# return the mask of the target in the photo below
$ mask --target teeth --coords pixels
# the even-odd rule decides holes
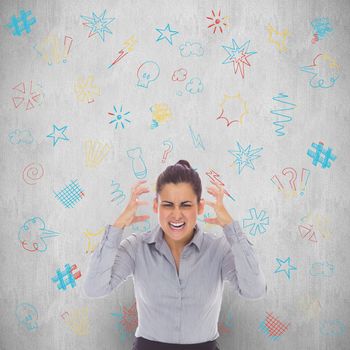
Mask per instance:
[[[170,222],[171,225],[175,227],[180,227],[185,224],[183,223],[185,222],[179,223],[174,223]]]

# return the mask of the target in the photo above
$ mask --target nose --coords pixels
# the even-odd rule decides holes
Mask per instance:
[[[182,212],[180,208],[175,206],[172,213],[173,217],[177,220],[180,220],[178,219],[182,218]]]

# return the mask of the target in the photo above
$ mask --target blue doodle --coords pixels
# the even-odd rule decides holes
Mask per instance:
[[[329,277],[333,275],[335,271],[335,266],[332,264],[326,261],[324,262],[317,262],[312,264],[310,271],[310,275],[315,276],[325,277]]]
[[[203,56],[204,52],[204,50],[201,44],[196,42],[197,43],[186,42],[185,43],[179,46],[179,50],[182,57],[199,56]]]
[[[337,157],[333,154],[332,153],[332,148],[328,148],[326,151],[324,148],[324,144],[321,142],[317,143],[319,144],[313,143],[312,142],[312,146],[315,150],[315,152],[311,149],[307,149],[307,155],[313,159],[312,163],[315,167],[319,163],[321,163],[322,168],[330,168],[332,163],[331,164],[330,160],[334,161]],[[323,155],[323,157],[320,156]]]
[[[239,175],[245,166],[249,167],[254,170],[255,169],[253,164],[252,161],[260,157],[257,153],[261,151],[264,148],[252,149],[251,151],[251,145],[247,146],[246,149],[242,148],[238,141],[237,143],[238,147],[238,150],[228,150],[228,152],[232,154],[235,158],[234,163],[238,164],[239,167],[238,170]]]
[[[39,217],[33,217],[26,221],[20,228],[18,234],[18,238],[21,243],[21,245],[24,249],[32,252],[35,251],[43,252],[47,250],[47,245],[45,239],[55,237],[61,234],[60,233],[46,229],[45,222]]]
[[[198,78],[192,78],[186,85],[186,91],[187,91],[193,94],[199,93],[203,91],[203,85],[200,79]]]
[[[28,331],[32,332],[37,330],[38,328],[38,324],[37,322],[38,318],[38,314],[37,310],[32,304],[26,303],[20,303],[16,308],[16,317],[19,322],[21,326],[25,327]]]
[[[281,272],[285,272],[286,276],[287,274],[288,279],[290,279],[290,271],[292,270],[296,270],[298,269],[294,266],[290,265],[290,257],[289,257],[285,260],[284,260],[277,258],[276,259],[279,264],[279,266],[274,272],[276,273]],[[282,268],[282,264],[286,264],[287,262],[288,266],[284,268]]]
[[[226,64],[233,63],[234,65],[234,72],[236,73],[239,67],[242,78],[244,78],[244,66],[246,65],[250,66],[250,63],[248,61],[248,57],[252,55],[258,53],[255,51],[248,52],[250,41],[245,42],[240,48],[232,37],[232,47],[226,46],[221,46],[226,50],[229,55],[222,63],[222,64]]]
[[[29,18],[32,14],[33,13],[29,10],[30,11],[24,11],[22,8],[20,11],[20,15],[17,19],[17,17],[12,15],[10,23],[9,23],[5,26],[12,30],[12,34],[15,36],[22,36],[22,32],[30,33],[31,31],[31,26],[35,24],[36,23],[36,19],[35,17]]]
[[[173,36],[178,34],[178,32],[170,29],[170,25],[168,23],[167,26],[163,29],[156,28],[156,29],[160,34],[156,41],[158,42],[159,41],[165,39],[172,45],[172,38]],[[170,34],[170,38],[169,36]]]
[[[113,34],[107,26],[110,23],[116,18],[104,18],[106,13],[106,9],[100,16],[98,16],[93,12],[91,17],[84,16],[80,15],[80,17],[88,22],[82,24],[90,28],[91,30],[88,37],[98,34],[102,41],[104,41],[105,37],[105,33]]]
[[[279,93],[278,95],[273,97],[273,100],[288,105],[295,106],[293,107],[289,107],[272,110],[270,110],[271,113],[279,116],[282,117],[282,120],[279,120],[272,123],[280,128],[275,130],[277,136],[283,136],[285,135],[284,130],[284,125],[281,123],[286,123],[291,121],[292,119],[291,117],[284,113],[284,111],[292,110],[294,109],[296,105],[295,104],[281,99],[285,99],[289,96],[283,93]]]
[[[146,61],[138,68],[137,73],[138,81],[137,86],[147,88],[150,83],[156,80],[159,76],[160,72],[160,68],[158,64],[156,62],[152,61]]]
[[[201,137],[198,133],[196,136],[194,132],[191,127],[190,125],[189,128],[193,143],[196,149],[197,148],[202,148],[202,150],[205,150]]]
[[[266,232],[266,228],[269,224],[269,218],[270,217],[266,216],[266,212],[262,210],[258,215],[256,210],[255,208],[251,208],[250,210],[249,208],[250,217],[245,219],[243,219],[243,228],[250,228],[249,234],[254,236],[258,233],[262,234]]]
[[[113,186],[117,188],[114,188],[112,193],[111,194],[113,195],[117,193],[118,195],[113,197],[112,202],[114,201],[118,201],[115,203],[118,205],[122,203],[125,199],[126,197],[125,193],[121,190],[120,189],[120,184],[115,182],[116,181],[112,180],[112,186]]]
[[[60,290],[66,290],[69,285],[73,288],[76,286],[75,277],[76,274],[72,275],[72,271],[75,265],[71,266],[69,265],[71,264],[65,264],[65,269],[62,271],[59,269],[56,270],[56,275],[50,279],[55,283],[57,282],[57,288]],[[80,276],[80,271],[78,274],[79,278]]]
[[[33,143],[33,138],[30,131],[28,130],[23,130],[15,129],[15,130],[10,132],[8,136],[9,138],[10,143],[15,144],[29,144]]]
[[[120,108],[118,112],[117,109],[115,105],[113,107],[114,113],[110,112],[107,113],[115,118],[108,123],[110,124],[115,122],[115,129],[117,129],[119,124],[119,122],[123,129],[125,128],[124,123],[131,123],[131,121],[125,117],[130,114],[130,111],[123,113],[123,108],[121,104]]]
[[[322,39],[329,33],[333,30],[329,22],[329,19],[327,18],[315,18],[311,23],[312,27],[313,27],[317,35],[317,39],[320,40]]]
[[[326,336],[339,336],[344,334],[345,330],[345,326],[343,322],[339,320],[324,320],[320,322],[320,333]]]
[[[132,159],[132,166],[134,174],[138,179],[144,179],[147,175],[147,169],[142,156],[142,151],[140,147],[135,147],[137,148],[127,150],[127,153],[128,157]]]
[[[58,128],[54,123],[53,127],[54,129],[52,133],[46,136],[53,139],[53,146],[57,145],[56,144],[60,139],[68,141],[69,140],[67,136],[64,133],[66,130],[68,126],[63,126],[62,128]],[[61,133],[57,136],[55,135],[57,131]]]
[[[77,184],[77,180],[71,180],[71,183],[57,193],[53,192],[58,199],[66,208],[70,208],[74,207],[77,202],[84,196],[83,189],[80,188],[79,184]]]

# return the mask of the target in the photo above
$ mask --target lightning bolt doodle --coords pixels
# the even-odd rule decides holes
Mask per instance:
[[[195,148],[199,148],[199,147],[203,149],[201,150],[205,150],[201,137],[198,133],[196,136],[192,128],[191,127],[190,125],[189,127],[190,132]]]
[[[224,186],[224,183],[219,179],[220,175],[212,169],[211,168],[209,172],[206,172],[206,175],[210,178],[211,182]],[[230,198],[234,201],[235,201],[234,197],[227,192],[225,188],[224,190],[224,193]]]

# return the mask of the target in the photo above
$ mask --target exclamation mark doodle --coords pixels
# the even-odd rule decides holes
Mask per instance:
[[[64,52],[63,57],[64,55],[63,63],[65,63],[67,62],[67,58],[68,54],[69,54],[73,39],[71,37],[67,36],[65,36],[64,41]]]
[[[279,191],[283,191],[284,190],[284,186],[283,185],[278,178],[277,175],[274,175],[270,180],[276,185]]]
[[[303,168],[302,171],[301,178],[301,182],[300,186],[301,190],[300,195],[303,196],[304,194],[305,188],[307,184],[309,178],[310,172],[310,170]]]

